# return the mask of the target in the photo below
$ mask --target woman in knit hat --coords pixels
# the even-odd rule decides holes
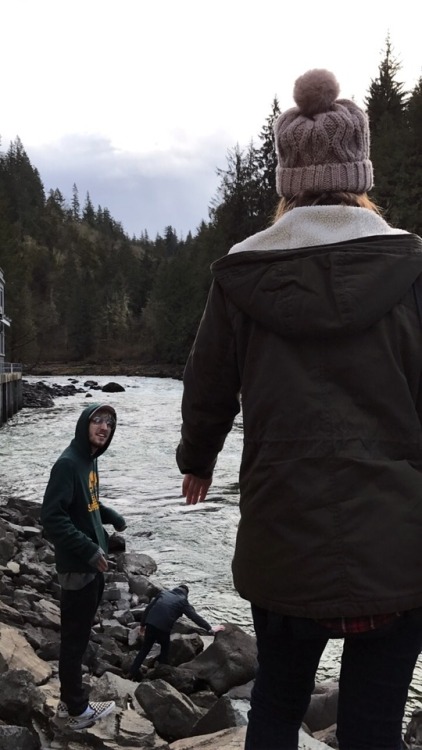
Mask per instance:
[[[297,106],[280,115],[276,123],[278,213],[274,225],[235,246],[211,267],[214,278],[207,305],[184,374],[182,437],[176,454],[187,504],[205,500],[218,455],[242,403],[244,444],[240,474],[240,520],[233,563],[234,584],[240,595],[251,602],[258,649],[259,666],[251,698],[245,750],[297,750],[298,732],[310,701],[320,658],[330,638],[344,638],[339,687],[337,734],[340,750],[399,750],[406,699],[416,660],[422,646],[422,578],[420,561],[422,518],[422,328],[417,306],[419,279],[422,272],[422,239],[387,224],[367,195],[373,184],[367,115],[352,101],[338,98],[340,88],[333,74],[323,70],[311,70],[296,81],[293,95]]]

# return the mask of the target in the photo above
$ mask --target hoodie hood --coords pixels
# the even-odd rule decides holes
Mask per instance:
[[[293,249],[259,250],[259,242],[250,250],[230,254],[211,265],[213,275],[231,301],[247,315],[278,335],[285,336],[312,336],[323,337],[356,333],[364,330],[376,323],[403,298],[422,271],[422,239],[416,235],[392,233],[359,238],[326,245]]]
[[[76,425],[75,433],[75,437],[72,441],[71,446],[75,448],[82,455],[87,458],[97,458],[106,451],[110,444],[115,432],[115,426],[111,431],[108,441],[103,446],[93,453],[91,453],[91,444],[89,440],[89,422],[95,411],[103,410],[108,412],[117,420],[115,409],[108,404],[92,403],[89,407],[85,408],[80,416]]]

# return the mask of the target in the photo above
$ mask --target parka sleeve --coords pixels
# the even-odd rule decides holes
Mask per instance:
[[[181,438],[176,454],[177,464],[182,474],[190,473],[201,478],[211,478],[218,454],[222,449],[227,435],[232,427],[234,419],[240,410],[240,379],[236,355],[236,345],[232,321],[227,308],[227,302],[223,291],[215,280],[211,288],[205,310],[191,351],[185,368],[183,380],[184,386],[182,402],[182,422]]]
[[[53,466],[45,492],[42,506],[40,519],[49,539],[57,546],[79,556],[87,562],[97,553],[99,547],[91,539],[74,525],[70,516],[69,511],[73,496],[75,484],[74,468],[72,462],[65,459],[59,459]]]

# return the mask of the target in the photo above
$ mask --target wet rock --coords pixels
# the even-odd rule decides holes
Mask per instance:
[[[104,392],[115,393],[120,392],[124,392],[125,388],[121,385],[115,382],[110,382],[106,384],[100,389]]]

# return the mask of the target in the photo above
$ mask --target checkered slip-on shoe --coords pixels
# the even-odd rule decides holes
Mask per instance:
[[[84,712],[77,716],[69,716],[67,722],[67,726],[69,729],[78,730],[92,726],[96,722],[111,713],[115,707],[115,701],[109,701],[107,702],[90,702]]]
[[[57,705],[56,712],[56,718],[61,720],[70,718],[69,717],[69,715],[68,711],[67,706],[63,701],[59,701]]]

